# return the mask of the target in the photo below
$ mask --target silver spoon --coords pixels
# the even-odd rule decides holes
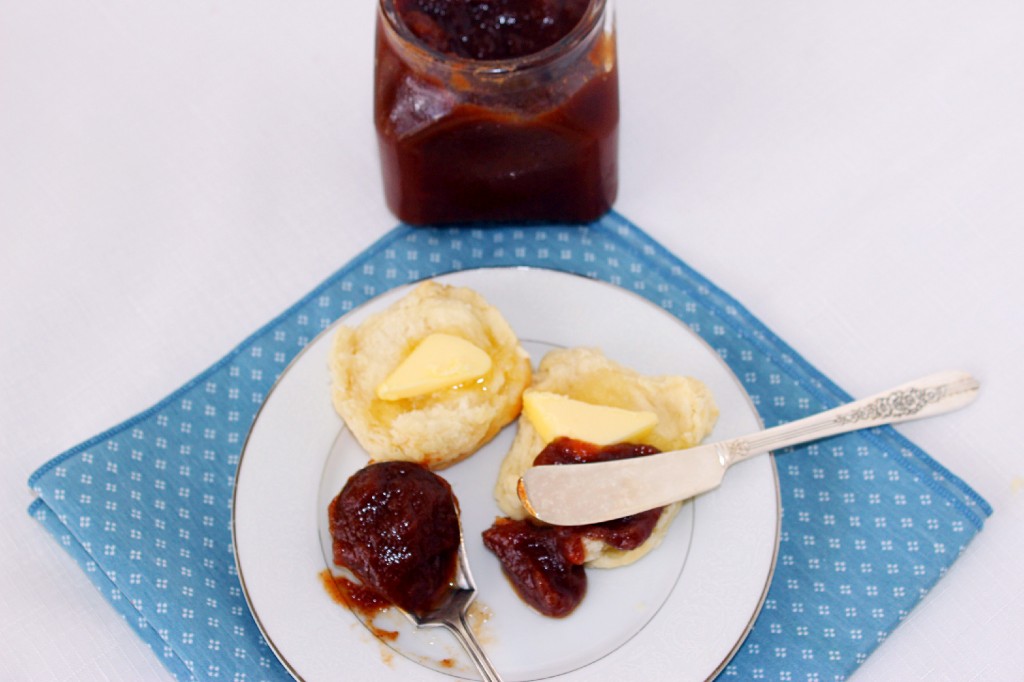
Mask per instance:
[[[458,500],[449,485],[445,483],[458,526],[459,540],[454,574],[441,577],[447,584],[435,606],[428,611],[412,601],[402,599],[402,595],[390,595],[387,587],[360,576],[358,572],[335,562],[334,544],[337,540],[328,524],[321,527],[321,540],[325,559],[330,567],[337,566],[343,570],[344,577],[367,587],[388,604],[386,611],[400,613],[417,628],[446,628],[467,653],[485,682],[501,682],[502,679],[476,639],[468,620],[468,614],[477,592],[468,561]],[[404,524],[387,528],[387,537],[394,542],[391,547],[386,541],[377,546],[376,556],[381,559],[390,552],[402,555],[409,551],[409,538],[402,537],[409,527]],[[371,632],[380,637],[381,630],[373,622],[378,609],[351,608],[352,612]],[[330,457],[335,458],[348,446],[343,444],[343,436],[348,431],[342,430],[335,442]],[[346,523],[361,525],[366,521],[356,517],[343,517]],[[365,538],[348,538],[361,546],[366,542]],[[401,462],[377,462],[379,466],[399,465]],[[443,557],[445,564],[452,559],[447,548]],[[350,477],[342,489],[341,496],[357,472]],[[356,496],[355,501],[359,507],[365,502]],[[321,519],[333,521],[329,512]],[[421,592],[435,592],[428,585]],[[399,604],[403,600],[410,608],[404,608]],[[409,655],[410,660],[417,660],[417,656]],[[437,481],[445,480],[435,474]],[[349,602],[342,594],[342,601]],[[444,529],[446,535],[451,529]],[[390,496],[379,496],[384,499]]]
[[[476,596],[477,589],[469,567],[460,520],[460,540],[457,569],[455,579],[443,601],[429,613],[418,614],[402,609],[398,609],[419,628],[443,627],[452,633],[469,656],[485,682],[501,682],[502,679],[476,638],[468,622],[469,609]]]

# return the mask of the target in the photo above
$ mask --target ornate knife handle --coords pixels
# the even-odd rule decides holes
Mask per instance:
[[[957,409],[972,401],[977,395],[981,384],[965,372],[949,371],[927,376],[870,397],[852,402],[812,416],[765,430],[757,434],[724,441],[727,453],[723,458],[728,465],[758,454],[838,434],[937,415]]]

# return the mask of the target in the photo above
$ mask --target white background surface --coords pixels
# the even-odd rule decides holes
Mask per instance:
[[[620,1],[618,9],[623,111],[619,210],[744,304],[845,390],[860,396],[941,368],[966,368],[983,382],[983,395],[966,411],[900,429],[985,496],[996,512],[959,562],[858,673],[859,680],[1016,680],[1024,669],[1024,455],[1019,444],[1024,341],[1024,5],[1016,0],[776,3]],[[43,461],[151,405],[202,370],[394,225],[383,204],[371,121],[372,0],[183,0],[176,2],[0,0],[0,642],[0,679],[157,680],[168,675],[53,540],[24,511],[32,498],[25,479]]]

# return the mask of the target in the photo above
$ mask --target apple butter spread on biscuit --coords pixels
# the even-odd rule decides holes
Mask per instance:
[[[610,360],[596,349],[573,348],[550,351],[541,362],[531,388],[527,390],[515,440],[503,462],[495,488],[495,499],[506,517],[498,519],[483,535],[485,545],[501,560],[503,570],[519,596],[545,616],[562,617],[572,612],[586,593],[585,567],[612,568],[632,564],[659,545],[683,502],[617,520],[586,526],[554,527],[531,520],[516,494],[518,479],[533,464],[572,464],[640,456],[694,446],[709,434],[717,418],[717,408],[708,388],[697,379],[679,376],[646,376]]]

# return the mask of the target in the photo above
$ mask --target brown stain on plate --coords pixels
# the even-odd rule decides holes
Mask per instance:
[[[377,627],[374,621],[375,616],[391,607],[390,603],[375,592],[342,576],[335,576],[330,569],[324,569],[319,575],[322,585],[333,601],[357,614],[368,628],[376,637],[385,642],[394,641],[398,638],[399,632]]]

